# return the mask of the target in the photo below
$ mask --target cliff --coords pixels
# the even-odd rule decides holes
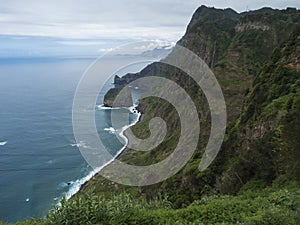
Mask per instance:
[[[158,63],[153,63],[137,74],[129,74],[118,80],[123,84],[143,76],[153,75],[165,77],[176,82],[187,91],[196,105],[201,121],[201,135],[197,150],[191,160],[178,174],[167,180],[155,185],[139,188],[132,188],[121,186],[120,190],[126,190],[150,197],[156,196],[157,192],[168,194],[172,202],[178,207],[188,204],[208,193],[237,193],[247,182],[257,179],[270,184],[281,177],[288,179],[300,179],[296,176],[298,165],[294,159],[298,157],[296,149],[298,145],[297,138],[287,142],[287,136],[292,135],[291,131],[298,129],[296,117],[291,115],[297,115],[298,108],[296,95],[297,91],[288,87],[298,86],[297,80],[299,68],[297,47],[298,40],[295,23],[300,21],[300,11],[291,9],[283,10],[274,10],[269,8],[240,14],[230,9],[223,10],[201,6],[194,14],[185,34],[178,44],[190,49],[202,58],[210,66],[217,78],[225,95],[229,123],[225,140],[222,149],[214,163],[205,172],[200,172],[198,168],[210,131],[210,112],[205,96],[196,84],[184,73],[174,68]],[[180,123],[177,112],[168,102],[155,98],[148,98],[140,101],[140,109],[144,114],[142,121],[132,128],[137,137],[144,138],[149,136],[148,123],[152,117],[160,117],[164,119],[168,126],[167,136],[162,144],[148,152],[136,152],[129,149],[121,156],[121,160],[137,165],[149,165],[160,161],[170,154],[178,142],[180,131]],[[97,192],[104,192],[111,187],[99,176],[86,186],[84,190],[91,189]],[[283,105],[291,107],[279,110]],[[292,112],[286,114],[287,109]],[[274,151],[281,152],[276,155]],[[282,130],[282,126],[288,127]],[[186,192],[187,187],[190,191]]]
[[[290,180],[300,180],[300,154],[299,150],[300,144],[299,138],[300,124],[299,120],[300,112],[300,69],[299,65],[300,53],[300,25],[296,25],[288,41],[284,43],[274,51],[270,60],[256,77],[253,85],[246,96],[244,101],[243,108],[240,118],[235,122],[235,127],[231,129],[231,133],[224,149],[230,156],[231,163],[222,174],[216,185],[221,192],[235,192],[251,179],[261,179],[268,183],[277,182],[284,183]]]
[[[210,112],[205,96],[197,84],[184,73],[172,67],[159,63],[153,63],[137,74],[128,74],[123,77],[115,77],[116,88],[110,90],[105,97],[105,104],[113,106],[114,98],[124,86],[129,93],[128,84],[140,77],[150,76],[162,76],[175,82],[187,91],[197,108],[201,125],[201,135],[196,151],[185,167],[174,176],[158,184],[142,187],[130,187],[116,184],[97,175],[83,186],[80,192],[69,201],[62,200],[61,204],[54,207],[45,220],[30,220],[21,224],[233,224],[299,224],[300,218],[300,150],[300,13],[297,9],[275,10],[267,8],[239,14],[231,9],[223,10],[201,6],[194,14],[185,35],[178,43],[198,54],[211,68],[218,79],[225,95],[229,121],[224,142],[218,157],[206,171],[200,172],[198,167],[210,133]],[[152,97],[140,100],[139,109],[143,114],[142,120],[132,128],[133,134],[142,139],[150,136],[149,121],[155,117],[160,117],[167,123],[167,135],[162,143],[150,151],[140,152],[128,149],[118,158],[122,161],[135,165],[148,165],[162,161],[173,151],[177,144],[180,134],[180,122],[178,113],[170,103],[161,99]],[[121,101],[124,106],[131,104],[129,95]]]

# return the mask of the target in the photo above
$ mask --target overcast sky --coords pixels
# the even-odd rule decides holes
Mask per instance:
[[[226,8],[230,7],[240,12],[244,11],[248,8],[252,10],[267,6],[278,8],[285,8],[289,6],[300,8],[300,0],[239,0],[205,0],[201,1],[197,0],[111,0],[107,1],[101,0],[6,0],[0,0],[0,35],[6,37],[13,37],[13,40],[18,40],[25,39],[29,37],[40,37],[56,39],[56,43],[62,45],[91,46],[95,45],[100,46],[113,46],[109,42],[124,42],[132,40],[158,40],[177,41],[184,33],[187,25],[194,11],[201,5],[213,6],[217,8]]]
[[[245,11],[248,5],[248,9],[256,9],[265,6],[272,6],[278,8],[285,8],[288,6],[293,6],[300,7],[300,0],[251,0],[247,1],[225,0],[206,1],[192,0],[111,0],[107,1],[99,0],[51,0],[47,1],[33,0],[0,0],[0,14],[1,34],[26,35],[37,35],[70,38],[131,38],[162,39],[177,40],[184,32],[186,26],[195,10],[202,4],[212,6],[223,8],[230,7],[238,11]]]

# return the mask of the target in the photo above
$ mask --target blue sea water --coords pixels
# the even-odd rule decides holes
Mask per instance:
[[[0,61],[0,221],[11,222],[23,220],[32,217],[43,217],[62,196],[77,188],[83,178],[89,175],[92,170],[84,160],[76,144],[72,128],[72,106],[74,94],[81,77],[94,59],[9,59]],[[116,153],[122,148],[122,144],[118,141],[114,133],[109,130],[111,126],[110,119],[110,110],[104,110],[99,107],[96,111],[96,117],[98,132],[105,136],[106,143],[112,152]],[[124,69],[123,73],[139,71],[146,64],[140,64],[132,68]],[[130,123],[136,119],[137,115],[128,111],[130,115]],[[113,86],[109,81],[106,88]],[[101,95],[98,103],[101,104]]]

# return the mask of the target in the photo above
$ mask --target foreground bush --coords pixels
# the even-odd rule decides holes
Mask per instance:
[[[285,224],[298,225],[300,220],[300,190],[298,185],[297,187],[276,189],[268,188],[258,191],[245,190],[237,196],[214,196],[204,197],[200,200],[196,201],[186,208],[178,209],[172,209],[171,204],[166,198],[159,197],[151,201],[147,201],[143,199],[135,199],[130,195],[125,193],[108,198],[103,195],[87,194],[83,196],[78,196],[68,201],[63,199],[60,206],[56,206],[47,216],[45,220],[32,220],[17,224],[21,225],[36,224],[48,225],[115,224],[143,224],[147,225],[151,224],[155,225],[164,224],[189,225],[197,224],[219,224],[272,225],[280,225]]]

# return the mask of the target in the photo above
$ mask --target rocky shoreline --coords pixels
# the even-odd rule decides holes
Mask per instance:
[[[126,146],[125,144],[121,150],[115,155],[114,159],[109,162],[101,167],[92,171],[91,172],[87,177],[83,178],[84,183],[83,181],[82,185],[81,183],[77,191],[73,193],[71,193],[69,197],[67,195],[67,199],[70,199],[75,196],[79,193],[83,191],[90,181],[96,179],[96,178],[99,174],[99,172],[109,165],[111,163],[116,159],[120,159],[126,152],[127,148],[128,139],[126,136],[126,130],[135,125],[141,121],[143,116],[141,112],[139,110],[139,106],[137,105],[133,105],[133,103],[130,107],[126,106],[117,106],[127,108],[138,115],[137,119],[132,123],[124,128],[120,133],[119,135],[125,138],[126,140]],[[104,103],[104,107],[108,107],[113,108],[112,106],[106,105]],[[110,94],[109,91],[108,91],[105,96],[107,96]]]

